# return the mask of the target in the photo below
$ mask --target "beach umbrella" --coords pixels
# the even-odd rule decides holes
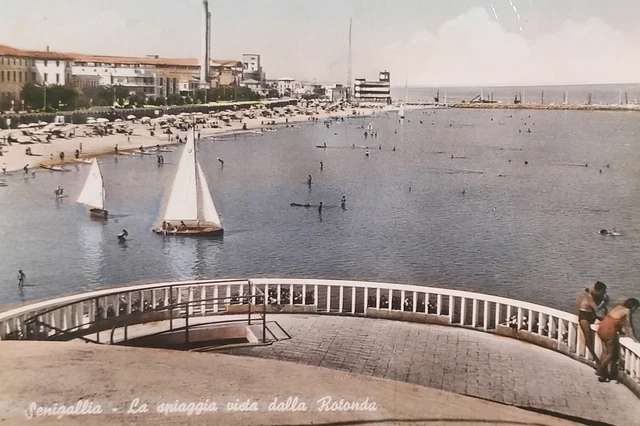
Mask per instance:
[[[49,123],[42,121],[40,122],[39,123],[40,126],[45,126],[49,124]]]
[[[150,120],[150,118],[148,117],[142,117],[140,121],[144,123],[145,122],[151,121]]]
[[[105,118],[98,118],[96,121],[99,123],[107,123],[109,120]]]
[[[134,115],[129,115],[128,117],[127,115],[127,120],[132,120],[136,119],[136,116]]]
[[[95,120],[95,118],[93,117],[87,117],[87,121],[90,120]]]
[[[115,122],[119,122],[117,123],[124,121],[120,118],[118,118],[113,121]]]
[[[37,127],[40,127],[39,123],[31,123],[27,126],[31,128]]]
[[[28,128],[29,126],[25,124],[21,124],[16,127],[19,129]]]

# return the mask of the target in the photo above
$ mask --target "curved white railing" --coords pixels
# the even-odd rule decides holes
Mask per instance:
[[[28,339],[28,323],[36,319],[51,326],[45,333],[55,334],[55,330],[71,330],[76,333],[91,332],[100,324],[112,325],[114,317],[126,321],[125,316],[138,312],[145,312],[174,303],[203,301],[190,306],[188,315],[192,317],[218,315],[238,311],[222,308],[217,304],[209,303],[205,299],[225,298],[229,304],[238,303],[239,296],[250,294],[267,294],[270,312],[306,312],[373,317],[465,327],[523,340],[558,351],[582,361],[591,362],[592,358],[584,343],[576,315],[539,305],[507,298],[457,290],[411,285],[359,281],[307,279],[258,278],[256,279],[181,281],[139,285],[102,290],[49,300],[24,306],[0,314],[0,339]],[[629,338],[621,338],[624,379],[637,393],[640,388],[640,345]],[[596,352],[601,351],[601,344],[596,335]]]

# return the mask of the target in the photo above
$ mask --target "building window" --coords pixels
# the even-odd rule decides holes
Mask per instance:
[[[3,57],[1,58],[0,59],[0,64],[4,65],[4,57]]]
[[[4,82],[5,77],[5,73],[4,70],[2,71],[0,71],[0,82]]]
[[[60,61],[58,61],[60,60],[56,61],[56,67],[59,67],[60,65]]]
[[[45,73],[43,75],[43,82],[46,83],[47,83],[48,79],[48,75],[49,74]]]
[[[48,64],[48,60],[44,60],[44,66],[46,67]]]
[[[13,58],[13,64],[15,67],[16,63],[16,58]]]
[[[18,72],[19,78],[19,82],[22,83],[22,72]]]
[[[17,80],[16,75],[16,71],[13,71],[13,81],[16,82]]]

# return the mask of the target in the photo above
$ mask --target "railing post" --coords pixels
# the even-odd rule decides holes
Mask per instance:
[[[450,324],[453,324],[454,312],[455,305],[454,300],[454,298],[451,294],[449,297],[449,316],[448,314]]]
[[[417,312],[417,292],[415,291],[413,291],[413,301],[412,305],[413,309],[412,309],[414,313]],[[425,296],[425,310],[427,305],[426,293]]]
[[[477,325],[477,314],[478,302],[476,298],[474,296],[472,303],[472,327],[474,327],[474,329]]]
[[[263,297],[263,325],[262,329],[263,339],[263,343],[266,343],[266,330],[267,314],[266,305],[267,307],[267,302],[266,297]]]
[[[343,311],[343,304],[344,292],[344,288],[342,284],[340,284],[339,291],[339,313],[341,314]]]
[[[352,304],[351,313],[355,315],[356,313],[356,288],[354,285],[352,288]]]
[[[380,304],[381,294],[380,289],[378,286],[376,289],[376,309],[380,310]]]
[[[533,328],[533,320],[532,315],[533,313],[531,309],[529,309],[528,312],[528,321],[527,323],[529,332],[532,332]]]
[[[218,293],[219,293],[218,289],[218,285],[217,284],[214,286],[213,299],[214,297],[213,306],[213,313],[218,313],[219,307],[219,299],[218,301],[219,296]]]
[[[391,311],[392,309],[393,294],[393,290],[390,289],[388,292],[388,311]]]
[[[193,313],[194,290],[192,286],[189,286],[188,289],[188,300],[187,307],[188,311],[189,311],[187,315],[192,315]]]
[[[489,302],[485,300],[484,302],[483,315],[483,330],[486,331],[488,330],[489,307]]]
[[[331,285],[328,285],[327,288],[327,306],[326,308],[327,312],[331,312],[331,307],[330,309],[331,301]]]
[[[319,306],[318,297],[318,286],[316,283],[314,286],[314,305],[316,306],[316,310]]]
[[[406,297],[406,293],[405,290],[401,290],[401,298],[400,309],[403,313],[404,311],[404,305]]]
[[[303,284],[302,291],[302,304],[305,305],[306,305],[306,295],[307,289],[306,284]]]
[[[442,311],[442,296],[443,295],[439,294],[437,296],[437,302],[436,313],[439,317],[441,315]],[[425,303],[425,310],[426,308],[426,301]]]
[[[189,345],[189,314],[191,302],[188,302],[185,311],[186,311],[185,324],[185,344]]]
[[[466,317],[466,309],[467,301],[466,297],[462,297],[461,300],[461,313],[460,324],[464,326],[465,325]]]
[[[207,286],[203,284],[202,286],[201,284],[200,298],[201,302],[200,306],[200,310],[201,316],[206,316],[206,294]]]
[[[289,304],[292,305],[294,304],[294,288],[293,284],[290,284],[290,287]]]
[[[282,304],[281,303],[281,284],[277,284],[276,289],[277,287],[277,296],[276,300],[278,305]]]
[[[174,308],[173,303],[173,286],[169,286],[168,303],[169,310],[170,316],[170,331],[174,330],[173,329],[173,312]]]
[[[495,320],[495,329],[497,329],[500,324],[501,305],[500,303],[496,303]]]
[[[368,304],[368,291],[369,289],[366,285],[364,288],[364,316],[367,316]]]
[[[253,300],[253,298],[251,298],[251,300],[248,305],[248,324],[250,327],[251,323],[251,308]]]

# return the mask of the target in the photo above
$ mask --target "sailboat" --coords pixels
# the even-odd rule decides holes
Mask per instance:
[[[399,119],[404,119],[405,117],[404,106],[407,102],[408,94],[408,84],[407,86],[408,81],[408,79],[405,84],[405,100],[404,104],[401,104],[399,108],[398,115],[401,118]]]
[[[103,219],[108,219],[108,212],[105,208],[105,199],[106,195],[104,187],[103,179],[97,159],[94,158],[92,164],[91,168],[83,189],[77,200],[78,203],[83,204],[90,207],[89,214],[93,217]]]
[[[195,131],[193,127],[187,135],[187,141],[179,161],[178,168],[173,183],[161,226],[154,228],[153,232],[164,235],[213,236],[223,236],[223,230],[220,219],[215,206],[205,177],[196,155],[195,136]]]

